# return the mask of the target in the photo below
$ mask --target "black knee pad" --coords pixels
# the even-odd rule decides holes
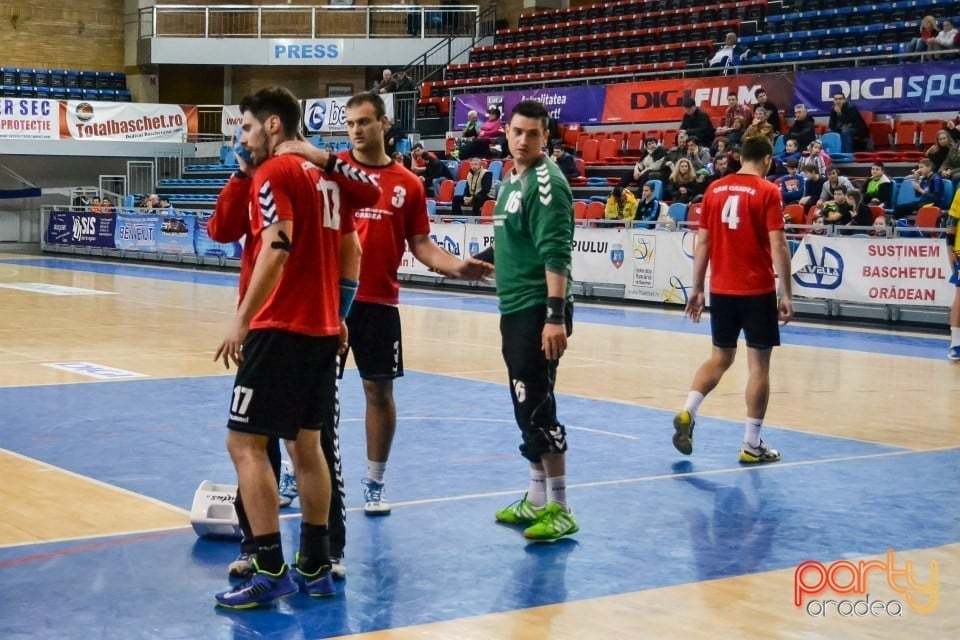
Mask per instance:
[[[531,428],[523,433],[524,442],[520,447],[521,454],[530,461],[536,463],[540,462],[542,455],[549,453],[564,453],[568,450],[564,425],[558,424],[552,427],[545,427]]]

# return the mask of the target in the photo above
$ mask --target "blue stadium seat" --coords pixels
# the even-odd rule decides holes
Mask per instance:
[[[645,184],[650,185],[653,192],[653,196],[658,200],[662,200],[663,196],[663,188],[662,181],[657,179],[652,180],[648,180]]]
[[[407,138],[402,138],[396,142],[396,150],[405,155],[409,155],[411,153],[412,147],[410,140]]]
[[[668,208],[667,213],[669,217],[678,222],[686,221],[687,218],[688,208],[687,204],[678,202],[673,202]]]

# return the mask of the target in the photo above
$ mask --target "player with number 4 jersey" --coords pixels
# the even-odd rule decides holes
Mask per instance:
[[[675,415],[673,444],[685,456],[692,452],[695,417],[700,404],[733,363],[741,330],[746,338],[749,376],[746,393],[747,412],[743,441],[738,458],[742,464],[780,461],[780,453],[766,444],[759,436],[769,397],[769,365],[772,348],[780,344],[778,321],[788,322],[793,314],[791,294],[790,254],[785,236],[780,191],[765,179],[772,160],[772,146],[765,137],[752,137],[744,140],[741,150],[742,170],[712,183],[704,197],[694,256],[693,282],[685,314],[698,323],[704,308],[706,272],[710,266],[712,356],[697,370],[683,411]],[[775,273],[779,276],[780,294],[778,301]]]

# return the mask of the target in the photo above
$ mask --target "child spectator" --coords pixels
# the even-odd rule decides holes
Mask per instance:
[[[885,209],[892,209],[893,182],[886,174],[884,170],[884,166],[882,162],[874,162],[871,168],[870,178],[866,182],[864,188],[864,196],[870,205],[876,205],[881,206]]]
[[[805,181],[804,194],[797,202],[805,207],[805,213],[809,211],[811,207],[817,204],[824,184],[826,180],[819,172],[817,165],[812,163],[808,163],[803,166],[803,172]]]
[[[660,211],[660,201],[654,195],[652,187],[648,184],[644,184],[641,190],[641,197],[637,204],[637,207],[634,220],[640,222],[647,222],[654,223],[658,218]]]
[[[798,172],[798,163],[796,159],[787,161],[785,166],[787,174],[782,177],[780,184],[781,193],[784,204],[798,203],[805,194],[805,178],[802,174]]]
[[[849,210],[850,219],[846,226],[855,227],[869,227],[872,225],[873,217],[869,208],[863,201],[862,195],[860,191],[856,189],[850,189],[845,195],[847,206]],[[850,233],[867,233],[866,229],[856,230],[858,229],[849,230]]]
[[[802,154],[798,147],[797,139],[786,139],[785,145],[785,149],[782,153],[774,155],[773,172],[777,175],[785,175],[787,172],[786,164],[793,160],[798,167],[799,162],[802,157]]]

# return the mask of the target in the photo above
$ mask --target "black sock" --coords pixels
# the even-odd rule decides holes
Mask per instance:
[[[257,566],[263,571],[274,574],[278,573],[282,570],[284,563],[283,553],[281,543],[281,536],[279,532],[273,533],[255,537],[253,541],[255,548]]]
[[[315,525],[302,521],[300,537],[300,553],[298,563],[298,568],[302,573],[310,575],[316,573],[321,567],[329,565],[330,549],[328,527],[324,525]]]

